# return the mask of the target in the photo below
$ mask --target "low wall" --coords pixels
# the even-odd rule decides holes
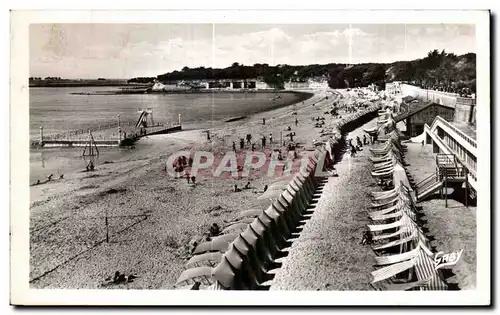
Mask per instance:
[[[416,98],[420,101],[425,102],[431,101],[439,104],[451,107],[455,107],[456,101],[458,94],[442,92],[430,90],[425,90],[415,86],[404,84],[400,84],[402,95],[404,96],[408,95]]]

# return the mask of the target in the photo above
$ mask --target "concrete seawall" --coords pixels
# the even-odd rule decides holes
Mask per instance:
[[[460,97],[458,94],[429,90],[425,90],[418,87],[406,84],[401,84],[400,86],[402,95],[405,96],[407,95],[412,96],[423,102],[434,102],[446,106],[451,107],[455,109],[454,120],[457,122],[476,123],[476,99]]]

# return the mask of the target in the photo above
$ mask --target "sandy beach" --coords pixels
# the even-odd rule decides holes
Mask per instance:
[[[213,223],[222,226],[241,211],[251,208],[264,185],[274,180],[265,173],[251,172],[249,178],[235,179],[223,179],[200,175],[195,186],[189,185],[185,179],[174,179],[165,172],[165,162],[170,154],[182,150],[209,150],[217,155],[232,150],[232,141],[238,144],[237,154],[244,154],[249,148],[239,151],[239,139],[250,133],[255,141],[257,149],[261,150],[260,136],[273,135],[273,143],[262,150],[268,154],[274,149],[280,149],[280,133],[296,132],[294,141],[300,145],[299,156],[310,148],[314,139],[319,139],[321,129],[333,126],[335,119],[328,113],[323,128],[315,128],[312,118],[322,116],[333,102],[332,95],[325,101],[325,93],[318,93],[302,103],[259,114],[210,129],[211,141],[207,140],[205,130],[192,130],[167,135],[153,136],[140,141],[151,141],[158,144],[153,157],[138,153],[131,161],[100,164],[94,173],[77,172],[65,175],[63,179],[31,187],[30,228],[30,285],[36,288],[99,288],[107,277],[117,271],[136,274],[140,277],[125,287],[132,289],[167,289],[172,287],[189,257],[189,243],[200,239]],[[233,193],[234,184],[242,187],[250,181],[250,188]],[[108,215],[109,242],[106,242],[105,216]],[[284,131],[289,126],[292,131]],[[283,141],[290,138],[283,136]]]

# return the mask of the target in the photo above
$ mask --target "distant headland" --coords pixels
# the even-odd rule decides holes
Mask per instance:
[[[49,77],[45,78],[35,77],[29,77],[29,87],[86,87],[109,86],[136,87],[148,86],[148,84],[130,82],[126,79],[106,79],[102,78],[94,79],[66,79],[58,77]]]

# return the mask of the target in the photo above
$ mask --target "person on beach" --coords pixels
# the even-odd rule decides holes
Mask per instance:
[[[195,185],[196,184],[196,180],[195,176],[192,176],[191,179],[192,184]]]
[[[367,139],[366,135],[363,135],[363,144],[365,145],[369,144],[367,143]]]
[[[295,126],[299,125],[298,124],[298,119],[296,117],[295,122]]]
[[[233,140],[232,147],[234,152],[236,152],[236,144]]]
[[[265,148],[266,144],[266,138],[267,137],[263,136],[261,142],[262,140],[262,148]]]
[[[263,125],[265,125],[266,121],[265,117],[264,119],[263,117]]]
[[[355,157],[356,155],[356,150],[354,146],[351,146],[351,157]]]
[[[247,134],[246,136],[247,144],[251,145],[251,141],[252,137],[251,134]]]
[[[273,142],[272,134],[270,134],[269,137],[269,143],[272,144]]]
[[[364,245],[369,245],[373,243],[373,236],[371,232],[371,231],[368,230],[364,232],[361,243],[359,244]]]
[[[219,225],[218,227],[217,223],[213,223],[209,230],[210,236],[215,236],[219,235],[221,231]]]

